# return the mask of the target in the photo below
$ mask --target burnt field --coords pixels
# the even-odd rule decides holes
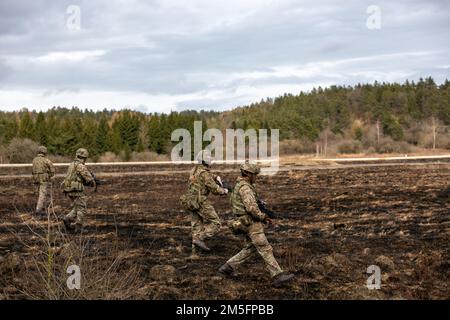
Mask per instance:
[[[239,269],[237,278],[229,279],[217,274],[217,268],[241,249],[242,241],[228,230],[225,222],[232,216],[228,197],[211,196],[212,200],[223,222],[221,232],[207,243],[214,251],[197,259],[190,259],[190,218],[180,207],[178,199],[185,190],[189,167],[151,166],[127,169],[128,167],[96,169],[99,178],[107,181],[95,194],[89,190],[88,212],[85,235],[68,235],[60,231],[58,217],[67,213],[69,202],[59,190],[61,175],[55,179],[54,202],[49,220],[34,218],[32,214],[36,196],[34,188],[22,170],[15,177],[10,170],[0,178],[0,299],[66,298],[215,299],[450,299],[450,163],[437,164],[319,168],[284,167],[276,176],[261,176],[258,181],[258,192],[280,216],[275,225],[267,228],[266,233],[281,267],[296,274],[294,282],[287,288],[274,288],[261,260],[258,256]],[[65,287],[68,275],[65,271],[69,264],[80,265],[82,276],[82,290],[67,291]],[[367,269],[372,264],[381,268],[381,290],[367,290]],[[234,181],[238,174],[237,168],[217,166],[215,171],[228,181]]]

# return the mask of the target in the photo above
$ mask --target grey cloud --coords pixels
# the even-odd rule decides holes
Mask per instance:
[[[211,2],[192,2],[189,6],[176,1],[77,1],[81,8],[82,29],[78,32],[71,32],[65,28],[66,7],[74,1],[39,1],[3,0],[0,4],[0,89],[41,91],[47,95],[61,92],[106,91],[156,95],[193,95],[212,90],[222,90],[229,98],[188,99],[177,103],[177,107],[211,106],[217,108],[252,102],[236,93],[241,86],[259,87],[303,85],[307,83],[323,83],[350,84],[373,80],[370,75],[402,80],[403,75],[414,77],[435,76],[438,81],[448,77],[448,69],[438,69],[439,65],[449,65],[450,44],[448,34],[450,23],[449,4],[438,1],[377,1],[382,10],[382,30],[366,29],[366,9],[373,1],[347,1],[343,4],[332,1],[297,1],[257,2],[252,6],[237,1],[222,9],[212,7]],[[270,75],[274,67],[293,66],[298,68],[327,61],[339,61],[353,58],[430,50],[430,55],[422,57],[407,57],[403,60],[388,56],[384,59],[347,63],[345,67],[323,68],[323,73],[313,73],[309,76]],[[80,61],[43,61],[36,58],[55,52],[74,52],[102,50],[105,54]],[[229,74],[244,74],[266,71],[268,75],[257,79],[241,77],[229,80]],[[241,10],[232,10],[234,6],[242,6]],[[254,97],[255,101],[266,97]]]

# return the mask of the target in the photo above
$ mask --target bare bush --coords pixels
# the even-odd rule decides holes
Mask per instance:
[[[339,153],[344,154],[351,154],[360,153],[362,150],[362,144],[360,141],[350,140],[344,140],[346,141],[340,143],[337,145],[338,151]]]
[[[379,153],[407,153],[411,152],[412,147],[407,142],[401,141],[394,141],[392,138],[388,137],[382,137],[384,138],[380,139],[380,143],[375,147],[376,152]]]
[[[107,152],[98,158],[98,162],[120,162],[125,161],[140,162],[161,161],[165,161],[170,160],[169,155],[159,154],[149,151],[145,151],[143,152],[132,152],[127,157],[123,152],[118,155],[112,152]]]
[[[433,147],[434,140],[433,133],[424,131],[419,134],[418,142],[418,146],[428,149],[432,149]],[[442,148],[450,149],[450,134],[447,132],[438,132],[436,135],[435,145],[437,149]]]
[[[6,148],[4,146],[0,146],[0,164],[9,163],[9,160],[6,154]]]
[[[166,161],[171,159],[167,156],[169,155],[158,154],[154,152],[148,151],[144,151],[146,152],[132,152],[130,161],[137,162],[156,161]]]
[[[17,275],[11,286],[16,288],[24,297],[31,299],[125,299],[136,298],[136,294],[139,287],[139,276],[140,268],[127,262],[125,253],[126,249],[121,241],[112,241],[102,246],[98,246],[94,239],[81,235],[66,235],[53,212],[52,219],[48,218],[47,227],[33,227],[23,221],[33,235],[33,240],[25,240],[21,239],[20,233],[14,233],[18,240],[33,253],[22,264],[19,283]],[[79,266],[81,278],[79,289],[69,288],[67,283],[69,278],[68,267],[74,265]]]
[[[9,163],[30,163],[36,155],[39,144],[29,139],[14,138],[4,150],[4,155]]]
[[[67,156],[53,155],[49,155],[48,158],[54,163],[68,163],[72,161],[73,160],[72,158]]]
[[[98,162],[121,162],[121,161],[120,157],[115,154],[116,153],[110,152],[106,152],[106,153],[102,155],[98,158]]]
[[[307,153],[311,154],[316,152],[316,147],[314,142],[302,140],[282,140],[284,141],[280,141],[280,145],[279,149],[281,155],[298,154],[303,154]]]

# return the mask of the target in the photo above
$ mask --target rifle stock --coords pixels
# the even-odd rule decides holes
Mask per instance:
[[[273,219],[277,219],[277,213],[267,208],[267,206],[266,202],[260,199],[257,199],[257,203],[260,210],[262,212],[268,216],[269,218]]]
[[[221,180],[221,182],[220,182],[216,180],[215,179],[216,184],[220,186],[222,188],[226,189],[230,192],[234,191],[233,190],[233,188],[227,181]]]
[[[95,183],[94,192],[98,191],[97,190],[97,187],[100,185],[105,185],[106,183],[106,181],[98,179],[94,173],[95,172],[89,171],[92,176],[94,179]]]

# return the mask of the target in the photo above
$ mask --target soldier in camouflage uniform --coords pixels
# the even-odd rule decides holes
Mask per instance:
[[[76,151],[76,158],[69,166],[67,174],[63,183],[64,193],[71,199],[71,210],[63,219],[65,227],[71,231],[73,228],[73,224],[75,224],[75,232],[81,232],[86,212],[87,203],[86,205],[87,198],[84,192],[85,186],[91,186],[95,188],[95,179],[85,165],[86,160],[89,155],[87,149],[81,148]]]
[[[47,148],[44,146],[39,146],[37,157],[34,158],[32,164],[32,173],[33,183],[38,186],[38,190],[39,194],[35,213],[38,215],[45,215],[45,209],[50,201],[52,182],[52,177],[54,176],[55,172],[53,164],[47,157],[46,159],[47,152]]]
[[[188,189],[187,193],[180,198],[182,205],[191,215],[192,241],[192,255],[195,256],[199,247],[204,251],[210,251],[210,249],[203,241],[210,238],[218,232],[221,226],[220,219],[211,203],[207,199],[210,193],[221,195],[227,194],[228,190],[221,187],[216,182],[220,177],[213,175],[210,171],[211,162],[212,160],[209,150],[202,150],[197,157],[198,164],[191,170],[190,175]]]
[[[233,275],[235,268],[257,253],[262,257],[271,276],[274,280],[274,285],[279,286],[291,280],[295,276],[292,274],[285,274],[280,267],[273,254],[272,248],[265,235],[263,223],[272,223],[271,219],[259,209],[257,202],[257,193],[254,184],[256,180],[256,176],[260,173],[260,168],[256,165],[247,162],[241,166],[241,175],[238,179],[231,195],[231,204],[236,218],[230,222],[230,226],[234,234],[240,234],[245,236],[245,246],[241,251],[227,261],[224,265],[220,267],[219,271],[226,275]]]

